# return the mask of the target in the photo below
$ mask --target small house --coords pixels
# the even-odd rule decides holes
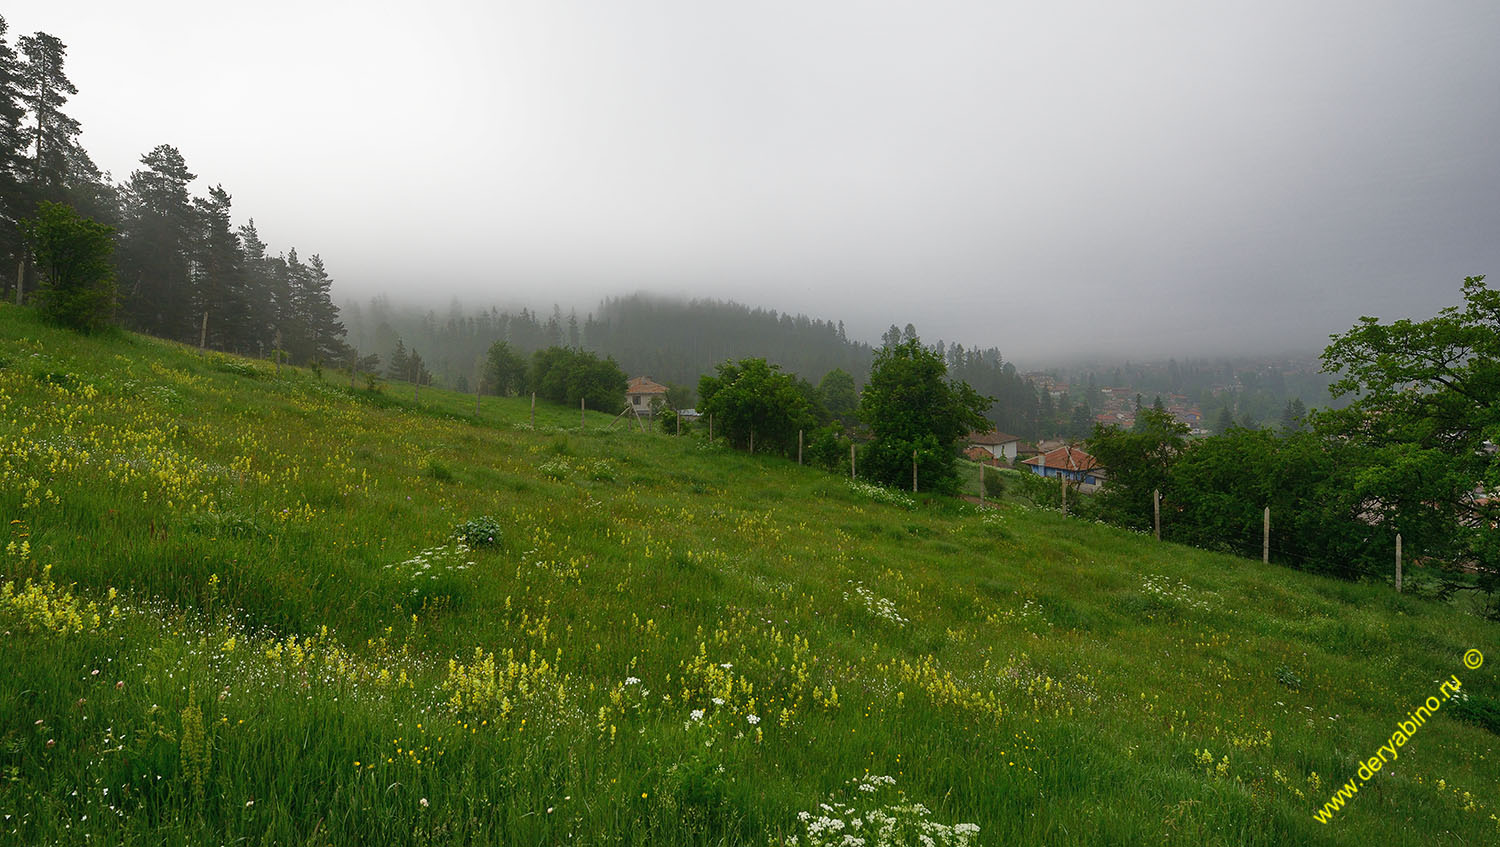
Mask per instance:
[[[665,402],[668,388],[643,376],[630,379],[627,388],[627,400],[630,410],[637,414],[649,417],[654,414],[654,408],[658,400]]]
[[[1065,445],[1022,461],[1032,472],[1045,477],[1065,479],[1085,492],[1095,491],[1104,484],[1104,469],[1093,456],[1075,447]]]
[[[971,432],[965,441],[966,455],[977,448],[988,455],[988,459],[979,459],[980,461],[1003,460],[1010,463],[1016,459],[1021,440],[1017,437],[994,430],[987,432]]]

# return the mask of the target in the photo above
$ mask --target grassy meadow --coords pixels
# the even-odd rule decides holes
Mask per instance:
[[[1496,627],[1433,602],[1174,545],[1007,501],[986,511],[962,501],[852,488],[844,477],[611,423],[611,416],[543,405],[531,429],[528,400],[468,396],[396,383],[377,393],[349,388],[349,377],[211,354],[128,333],[86,338],[41,326],[31,312],[0,305],[0,844],[765,844],[880,843],[989,844],[1483,844],[1500,842],[1500,748],[1495,733],[1441,711],[1326,825],[1312,815],[1450,674],[1477,697],[1500,698]],[[1478,671],[1462,666],[1471,647],[1492,656]]]

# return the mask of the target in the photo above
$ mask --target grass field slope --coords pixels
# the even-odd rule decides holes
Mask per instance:
[[[42,327],[29,311],[0,306],[0,844],[1253,844],[1491,844],[1500,842],[1500,744],[1461,702],[1495,703],[1500,652],[1493,625],[1432,602],[1199,551],[1009,503],[995,509],[850,485],[845,478],[684,438],[632,431],[605,416],[543,406],[532,429],[528,401],[459,395],[395,384],[373,394],[341,377],[200,352],[136,335],[82,337]],[[1455,676],[1463,683],[1366,782],[1357,774],[1409,715]],[[1490,665],[1464,667],[1469,649],[1492,654]]]

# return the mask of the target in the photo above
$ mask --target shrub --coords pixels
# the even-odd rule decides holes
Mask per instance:
[[[451,537],[462,542],[470,548],[475,549],[500,543],[502,527],[491,517],[486,515],[471,519],[454,527]]]
[[[833,472],[847,472],[851,442],[848,438],[844,437],[840,428],[836,425],[828,425],[812,431],[810,441],[806,444],[805,457],[808,464]]]
[[[1005,481],[1003,475],[997,470],[986,466],[982,472],[983,489],[986,497],[997,499],[1003,496],[1005,492]]]

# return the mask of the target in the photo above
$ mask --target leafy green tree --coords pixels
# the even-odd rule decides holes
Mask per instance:
[[[1107,470],[1107,483],[1096,499],[1102,516],[1111,523],[1141,530],[1150,528],[1153,520],[1153,491],[1165,488],[1171,465],[1186,447],[1189,428],[1164,410],[1148,407],[1139,412],[1134,426],[1129,432],[1115,426],[1097,426],[1087,444],[1088,451]]]
[[[806,393],[793,376],[759,358],[749,358],[717,365],[715,376],[704,375],[699,382],[700,413],[713,415],[715,435],[727,439],[733,447],[749,449],[753,435],[755,451],[786,455],[795,451],[798,431],[811,429],[816,422]]]
[[[40,312],[47,320],[85,332],[99,331],[112,323],[115,307],[114,267],[111,261],[114,247],[112,227],[83,217],[69,206],[42,201],[36,219],[22,221],[22,230],[42,276],[42,286],[39,296]]]
[[[813,430],[806,442],[804,459],[808,464],[833,472],[847,473],[852,441],[844,435],[842,427],[836,424],[829,424]]]
[[[541,397],[556,403],[575,405],[582,400],[592,409],[614,412],[623,407],[628,378],[611,356],[601,360],[595,353],[555,345],[533,353],[530,375],[530,386]]]
[[[1479,275],[1463,281],[1463,307],[1451,306],[1427,321],[1397,320],[1387,325],[1367,316],[1349,331],[1334,338],[1323,354],[1324,371],[1340,375],[1331,389],[1335,397],[1353,395],[1353,401],[1343,409],[1322,412],[1315,417],[1316,431],[1364,447],[1371,453],[1354,483],[1368,515],[1380,525],[1401,533],[1414,554],[1455,566],[1445,590],[1477,589],[1485,593],[1490,614],[1500,619],[1500,531],[1500,454],[1493,446],[1500,441],[1500,291],[1491,290]]]
[[[1272,512],[1272,561],[1349,578],[1387,566],[1394,535],[1364,521],[1363,506],[1354,485],[1362,463],[1351,447],[1307,433],[1280,436],[1268,430],[1235,428],[1225,435],[1196,440],[1172,463],[1163,491],[1163,536],[1172,540],[1255,558],[1261,551],[1264,508]]]
[[[925,490],[951,493],[958,488],[956,460],[958,443],[970,432],[990,428],[984,415],[992,401],[962,381],[948,379],[945,359],[913,337],[894,345],[889,345],[876,352],[869,382],[861,396],[860,417],[874,436],[861,455],[859,473],[885,484],[901,486],[910,485],[913,451],[917,454],[919,486]]]
[[[518,395],[526,390],[527,366],[525,360],[504,341],[496,341],[487,352],[485,362],[485,383],[499,396],[507,396]]]
[[[818,393],[820,402],[830,415],[847,426],[857,422],[859,398],[853,377],[846,371],[840,368],[836,368],[826,373],[818,385]]]

